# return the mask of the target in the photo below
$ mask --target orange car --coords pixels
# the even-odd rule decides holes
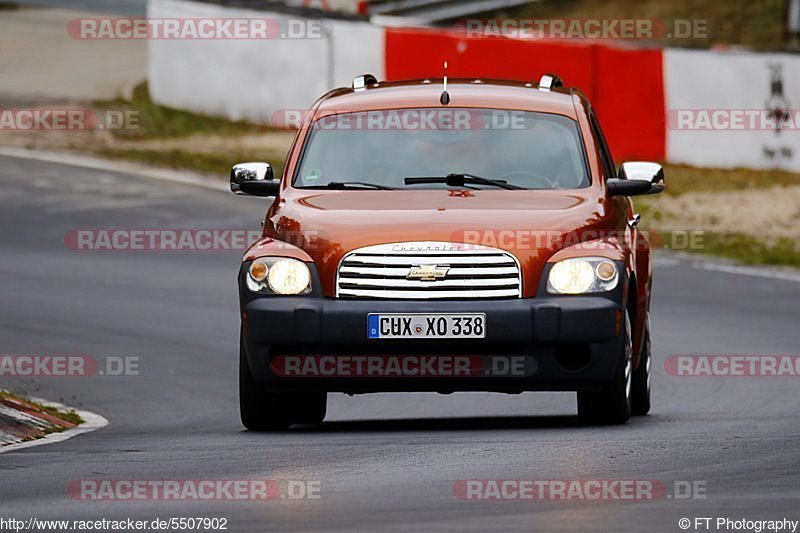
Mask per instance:
[[[289,152],[282,177],[276,181],[267,163],[245,163],[232,167],[232,192],[274,198],[265,216],[263,237],[246,251],[238,278],[241,310],[240,400],[242,424],[250,430],[282,429],[296,423],[320,423],[325,417],[327,392],[362,393],[393,391],[489,391],[511,393],[540,390],[577,391],[578,415],[591,423],[623,423],[650,410],[650,354],[649,309],[651,278],[650,250],[628,196],[660,192],[664,186],[663,170],[657,163],[627,162],[616,170],[593,109],[579,90],[564,88],[557,76],[544,75],[538,84],[491,80],[431,79],[385,84],[368,74],[354,79],[352,87],[332,90],[311,106]]]

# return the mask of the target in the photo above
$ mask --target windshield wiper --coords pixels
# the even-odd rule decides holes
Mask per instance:
[[[364,189],[387,190],[393,190],[397,188],[373,183],[357,181],[332,181],[321,187],[332,189]]]
[[[513,185],[508,183],[504,180],[484,178],[479,176],[463,173],[452,173],[445,176],[417,177],[406,177],[404,181],[406,185],[432,183],[444,183],[450,186],[463,186],[466,184],[475,184],[496,186],[505,189],[524,189],[524,187]]]

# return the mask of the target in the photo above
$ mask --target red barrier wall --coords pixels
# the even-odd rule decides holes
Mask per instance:
[[[623,49],[594,44],[595,72],[591,101],[604,131],[616,162],[637,159],[663,161],[666,156],[666,111],[663,80],[662,60],[663,56],[661,49]]]
[[[591,101],[601,122],[615,159],[618,163],[626,159],[663,160],[665,155],[665,112],[661,50],[616,48],[606,45],[580,42],[519,40],[500,37],[467,37],[464,33],[419,29],[386,28],[385,67],[387,80],[441,77],[443,61],[448,61],[448,76],[455,77],[499,78],[536,82],[541,74],[550,72],[557,73],[567,85],[581,89]]]

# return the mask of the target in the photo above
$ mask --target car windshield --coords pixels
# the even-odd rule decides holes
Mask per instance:
[[[345,113],[323,117],[314,123],[293,182],[295,187],[315,188],[319,187],[372,189],[387,188],[483,188],[568,189],[581,188],[590,185],[577,123],[567,117],[545,113],[505,110],[453,108],[419,108]],[[463,179],[456,185],[443,178],[455,174],[478,177]],[[512,187],[502,187],[484,180],[497,180]],[[419,177],[436,178],[424,182],[406,179]]]

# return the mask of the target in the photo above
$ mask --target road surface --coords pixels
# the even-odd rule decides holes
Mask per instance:
[[[139,376],[5,379],[2,385],[101,414],[111,422],[107,427],[63,442],[0,455],[0,518],[146,519],[195,516],[228,518],[230,531],[325,530],[370,530],[679,531],[680,518],[799,519],[800,475],[800,381],[796,378],[693,378],[669,376],[662,365],[669,354],[798,354],[800,282],[700,269],[687,260],[662,259],[656,264],[653,303],[654,413],[621,427],[585,427],[577,424],[573,394],[498,394],[330,396],[328,419],[323,425],[270,434],[246,433],[238,421],[236,379],[238,321],[235,278],[239,251],[156,252],[70,251],[63,236],[73,228],[258,228],[265,201],[136,176],[13,157],[0,157],[0,345],[4,354],[83,354],[98,357],[139,357]],[[80,501],[67,495],[68,481],[84,479],[192,480],[255,478],[319,481],[321,499],[293,501]],[[453,495],[454,482],[465,479],[624,479],[692,482],[705,489],[705,499],[641,501],[462,501]]]

